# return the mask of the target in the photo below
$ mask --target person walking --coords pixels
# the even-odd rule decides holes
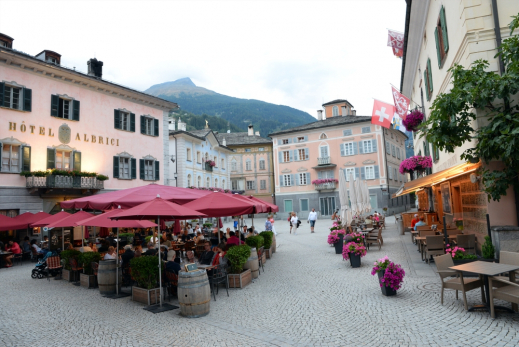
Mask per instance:
[[[272,231],[272,223],[271,223],[269,218],[267,217],[265,224],[265,231]]]
[[[292,212],[292,216],[290,220],[291,224],[292,227],[294,231],[294,235],[296,235],[298,226],[299,226],[299,221],[297,216],[295,212]]]
[[[277,236],[277,232],[275,230],[274,224],[275,220],[274,222],[274,217],[271,215],[269,218],[270,224],[271,222],[272,230],[275,236]]]
[[[288,218],[287,220],[289,221],[290,229],[290,234],[291,234],[293,226],[291,220],[293,213],[294,212],[289,212]]]
[[[312,208],[312,211],[309,213],[308,218],[308,223],[310,223],[311,233],[314,233],[314,229],[316,220],[317,220],[317,212],[315,212],[315,208]]]

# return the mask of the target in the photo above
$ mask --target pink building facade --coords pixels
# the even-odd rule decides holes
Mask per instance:
[[[300,218],[306,218],[313,207],[322,216],[329,216],[340,207],[338,184],[333,180],[338,180],[340,170],[345,171],[348,181],[352,175],[366,181],[369,187],[372,209],[381,211],[383,207],[388,207],[388,213],[402,212],[409,203],[403,199],[390,199],[390,194],[395,193],[405,180],[405,176],[398,172],[399,164],[405,157],[405,145],[406,135],[394,129],[384,129],[371,123],[371,117],[353,115],[352,106],[344,100],[336,100],[337,104],[331,103],[323,104],[326,117],[319,110],[317,122],[270,134],[274,144],[275,178],[275,200],[280,209],[280,217],[285,218],[291,210],[296,212]],[[342,106],[343,113],[329,111],[338,104]]]
[[[90,194],[139,186],[151,183],[164,184],[164,178],[168,177],[168,165],[164,165],[169,159],[168,146],[168,111],[177,108],[176,104],[106,81],[102,80],[102,63],[95,60],[89,61],[89,75],[60,66],[55,52],[44,51],[35,57],[19,52],[8,47],[0,47],[0,145],[1,153],[0,182],[0,213],[14,215],[28,211],[53,211],[57,202]],[[20,172],[46,171],[50,169],[99,173],[110,178],[104,182],[93,178],[72,178],[64,176],[44,177],[21,176]]]

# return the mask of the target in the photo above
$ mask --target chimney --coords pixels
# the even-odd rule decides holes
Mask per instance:
[[[256,136],[260,136],[260,132],[258,131],[256,131],[255,134]]]
[[[226,140],[227,139],[223,138],[222,145],[225,146],[226,146]]]
[[[254,136],[254,131],[253,126],[251,123],[248,127],[248,136]]]
[[[169,121],[168,128],[170,131],[174,131],[175,129],[175,123],[174,119],[170,119]]]
[[[4,34],[0,33],[0,47],[12,48],[12,43],[14,40],[14,39]]]
[[[341,108],[342,112],[342,116],[344,117],[347,116],[347,108],[346,106],[342,106]]]
[[[61,55],[53,51],[47,50],[43,50],[43,51],[36,55],[35,57],[40,60],[50,63],[58,65],[60,65]]]
[[[180,116],[177,124],[177,129],[180,131],[186,131],[186,123],[181,122]]]
[[[322,112],[324,111],[320,110],[317,110],[318,117],[317,118],[318,120],[322,120]]]
[[[356,116],[356,110],[352,110],[352,115],[355,116]]]
[[[102,72],[103,62],[99,61],[95,58],[91,58],[87,63],[88,67],[88,75],[93,76],[97,78],[102,78]]]

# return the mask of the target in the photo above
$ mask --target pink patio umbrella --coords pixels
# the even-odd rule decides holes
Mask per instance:
[[[173,230],[174,235],[180,235],[181,233],[180,219],[179,221],[178,219],[174,221],[174,232]]]
[[[62,249],[64,249],[64,245],[63,228],[68,227],[74,227],[76,222],[87,218],[93,217],[93,214],[82,211],[77,212],[57,221],[49,224],[48,223],[47,228],[52,228],[61,227],[62,229]],[[84,247],[84,240],[85,236],[84,229],[83,227],[82,237],[81,239],[82,243],[82,247]]]
[[[59,221],[71,215],[70,213],[62,211],[61,211],[56,214],[52,215],[51,216],[40,220],[34,223],[30,224],[30,227],[43,227],[55,222]]]

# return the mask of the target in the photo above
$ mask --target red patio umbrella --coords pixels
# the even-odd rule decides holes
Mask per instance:
[[[51,215],[42,211],[41,211],[34,214],[28,212],[18,216],[14,218],[20,221],[23,223],[27,223],[27,227],[29,227],[29,225],[40,221],[51,216]]]
[[[239,199],[249,203],[252,203],[256,208],[256,210],[254,214],[267,212],[268,210],[268,206],[262,201],[257,201],[249,199],[247,197],[237,194],[233,194],[232,196],[237,199]]]
[[[154,199],[122,212],[109,218],[114,219],[137,219],[139,220],[157,217],[158,221],[159,227],[158,233],[160,234],[160,217],[177,217],[190,218],[207,217],[206,215],[198,211],[171,202],[160,198],[160,194]],[[158,241],[159,257],[158,255],[159,265],[159,279],[161,282],[161,267],[160,238],[159,236]],[[162,309],[162,283],[160,286],[160,306]]]
[[[82,220],[93,217],[94,215],[90,213],[88,213],[84,211],[79,211],[73,214],[72,214],[67,217],[55,222],[51,223],[47,225],[48,228],[65,227],[72,227],[76,226],[75,223]]]
[[[180,235],[181,233],[180,219],[179,221],[178,219],[174,221],[174,232],[173,230],[174,235]]]
[[[34,223],[30,224],[30,227],[42,227],[47,226],[47,225],[61,220],[71,215],[72,214],[62,211],[61,211],[56,214],[52,215],[51,216],[40,220]]]
[[[131,208],[154,199],[158,194],[165,200],[174,202],[178,204],[183,204],[201,197],[210,193],[209,191],[176,187],[153,184],[137,187],[101,194],[65,201],[60,203],[62,208],[73,208],[77,209],[81,208],[85,209],[88,208],[98,210],[106,210],[120,206],[124,209]]]
[[[277,212],[279,211],[279,207],[277,205],[273,204],[267,202],[257,198],[253,196],[248,196],[247,198],[253,201],[257,201],[262,203],[266,205],[268,207],[268,211],[266,212]]]
[[[12,228],[11,225],[18,226],[18,225],[14,220],[14,218],[9,217],[2,215],[0,215],[0,231],[11,230],[15,230],[18,228]]]
[[[115,209],[106,212],[102,214],[87,218],[76,222],[75,225],[80,226],[92,226],[108,228],[145,228],[154,227],[158,225],[147,220],[140,221],[138,220],[113,220],[109,218],[122,212],[123,210],[119,209]]]
[[[218,217],[231,216],[256,213],[256,208],[254,204],[244,199],[235,198],[235,195],[228,194],[217,192],[211,192],[207,195],[199,198],[198,199],[185,204],[183,206],[199,211],[210,217]]]

